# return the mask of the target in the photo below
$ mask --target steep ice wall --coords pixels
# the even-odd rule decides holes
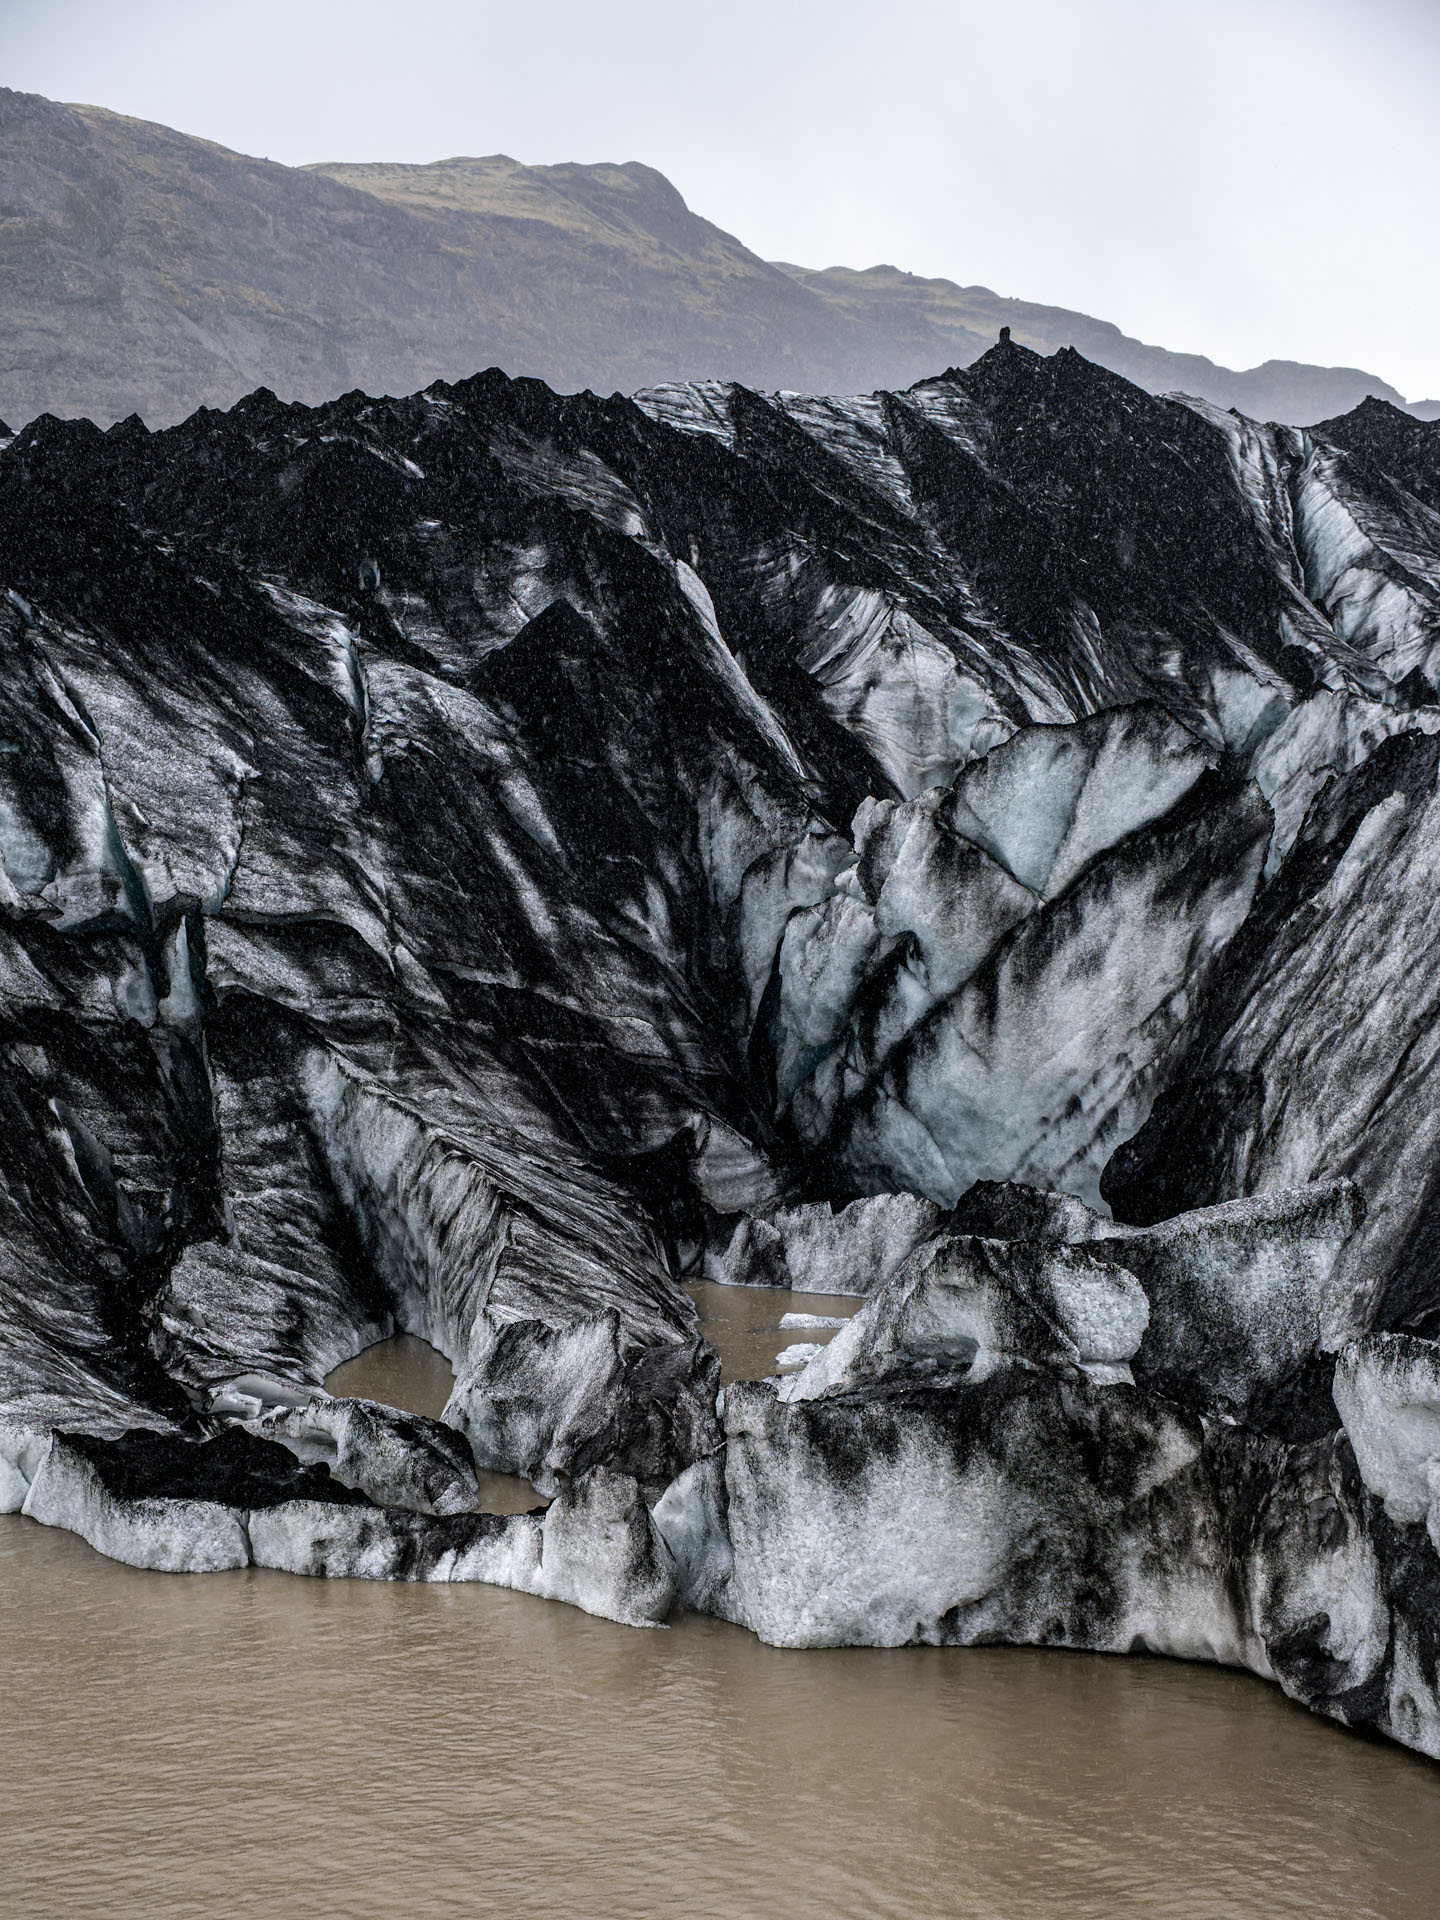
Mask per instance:
[[[507,1582],[638,1622],[661,1618],[677,1594],[786,1643],[1014,1638],[1237,1660],[1326,1711],[1435,1751],[1436,1569],[1431,1484],[1437,1158],[1433,1089],[1440,430],[1371,406],[1303,434],[1144,394],[1068,352],[1045,359],[1010,345],[902,394],[818,398],[711,383],[601,400],[491,373],[407,398],[290,407],[265,392],[161,434],[39,419],[0,453],[0,1499],[145,1564]],[[864,1295],[848,1330],[788,1379],[724,1389],[680,1277]],[[404,1430],[376,1407],[324,1398],[330,1368],[398,1328],[435,1340],[457,1368],[445,1422]],[[474,1512],[476,1465],[528,1473],[552,1505],[505,1519]]]
[[[901,605],[871,589],[828,587],[822,594],[799,663],[818,684],[825,709],[860,739],[903,797],[909,799],[931,787],[949,785],[960,767],[983,755],[1012,729],[984,685],[961,670],[952,651],[923,628]]]
[[[1337,636],[1375,666],[1392,687],[1414,674],[1433,691],[1440,668],[1440,581],[1436,578],[1435,549],[1440,533],[1440,515],[1389,485],[1372,494],[1353,486],[1346,456],[1323,443],[1312,445],[1296,483],[1295,536],[1309,598],[1324,611]]]
[[[655,1518],[675,1560],[680,1594],[782,1646],[1019,1643],[1160,1652],[1246,1667],[1342,1722],[1370,1725],[1440,1758],[1440,1703],[1436,1667],[1440,1563],[1434,1552],[1439,1347],[1429,1341],[1370,1340],[1342,1349],[1329,1416],[1314,1436],[1289,1440],[1272,1428],[1284,1415],[1274,1399],[1256,1425],[1219,1410],[1233,1398],[1241,1243],[1263,1273],[1287,1277],[1271,1298],[1252,1291],[1248,1328],[1269,1318],[1277,1338],[1264,1361],[1297,1382],[1311,1378],[1323,1343],[1321,1316],[1294,1312],[1306,1273],[1323,1285],[1355,1218],[1353,1194],[1308,1190],[1176,1220],[1147,1241],[1093,1218],[1082,1246],[1055,1237],[971,1239],[941,1223],[798,1375],[726,1387],[723,1455],[687,1471],[657,1506]],[[1193,1357],[1188,1407],[1156,1389],[1147,1359],[1177,1355],[1183,1342]],[[1016,1196],[1015,1219],[1044,1211]]]
[[[1231,1195],[1344,1175],[1366,1194],[1370,1210],[1346,1260],[1368,1294],[1368,1313],[1389,1326],[1435,1310],[1430,1251],[1434,1205],[1436,1002],[1437,743],[1428,730],[1389,737],[1359,768],[1329,785],[1230,958],[1211,983],[1168,1068],[1168,1088],[1145,1129],[1116,1157],[1103,1182],[1105,1194],[1121,1218],[1145,1220]]]
[[[1109,1149],[1145,1117],[1149,1070],[1185,1013],[1187,990],[1246,915],[1272,821],[1255,789],[1197,786],[1215,755],[1158,708],[1119,708],[1072,725],[1023,727],[953,781],[910,802],[866,801],[852,823],[853,842],[809,840],[746,877],[740,935],[754,1014],[770,973],[769,1037],[774,1050],[776,1098],[811,1152],[829,1146],[861,1192],[903,1186],[948,1203],[976,1178],[1033,1179],[1092,1197]],[[777,875],[761,894],[759,874]]]
[[[458,1376],[446,1416],[468,1437],[480,1466],[525,1476],[546,1493],[601,1461],[662,1485],[708,1443],[716,1376],[702,1364],[693,1306],[668,1279],[660,1251],[639,1221],[605,1188],[534,1144],[524,1158],[499,1152],[493,1142],[444,1133],[391,1092],[332,1056],[310,1055],[301,1068],[311,1122],[339,1197],[356,1220],[363,1243],[394,1297],[396,1325],[429,1340],[450,1358]],[[644,1377],[644,1400],[634,1391],[636,1374]]]

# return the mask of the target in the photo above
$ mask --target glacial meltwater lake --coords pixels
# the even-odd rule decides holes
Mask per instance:
[[[6,1920],[127,1920],[259,1915],[284,1920],[428,1920],[429,1915],[595,1920],[973,1920],[1290,1920],[1432,1920],[1440,1910],[1440,1765],[1320,1721],[1252,1677],[1181,1663],[1012,1649],[771,1650],[740,1629],[689,1615],[662,1631],[629,1630],[550,1602],[491,1588],[310,1580],[255,1569],[204,1576],[140,1572],[105,1560],[75,1536],[0,1516],[0,1894]],[[781,1346],[827,1335],[778,1329],[780,1312],[848,1313],[855,1303],[696,1288],[708,1332],[735,1373],[769,1370]],[[416,1341],[397,1341],[348,1365],[333,1384],[432,1411],[449,1383],[445,1363]],[[494,1477],[486,1498],[523,1499],[524,1485]]]

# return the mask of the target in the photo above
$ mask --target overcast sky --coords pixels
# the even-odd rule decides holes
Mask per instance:
[[[853,0],[509,0],[0,0],[0,83],[141,116],[282,161],[434,158],[504,151],[529,162],[643,159],[668,174],[692,205],[764,255],[814,265],[888,263],[1110,318],[1137,337],[1241,367],[1272,357],[1365,367],[1417,398],[1440,394],[1440,0]]]

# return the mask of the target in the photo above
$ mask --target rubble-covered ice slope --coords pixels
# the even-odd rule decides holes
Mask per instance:
[[[1440,432],[1377,402],[1306,433],[1145,394],[1077,357],[1000,346],[969,370],[855,401],[683,386],[603,401],[489,374],[407,398],[286,407],[266,393],[160,434],[39,419],[0,450],[0,1499],[141,1565],[501,1581],[638,1622],[701,1605],[783,1644],[996,1640],[1160,1650],[1243,1663],[1322,1711],[1440,1755],[1440,1270]],[[869,1296],[836,1340],[783,1379],[725,1387],[680,1280],[694,1275]],[[457,1375],[443,1423],[324,1395],[329,1370],[397,1329],[433,1341]],[[551,1504],[509,1517],[478,1512],[476,1467],[525,1474]]]

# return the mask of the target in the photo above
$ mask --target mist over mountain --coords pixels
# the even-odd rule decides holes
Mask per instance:
[[[1272,361],[1243,373],[1132,340],[1103,320],[882,267],[815,269],[766,261],[689,208],[665,176],[641,164],[527,167],[503,155],[412,165],[282,166],[117,114],[0,89],[0,407],[14,425],[46,411],[109,422],[139,411],[153,426],[179,420],[201,405],[229,405],[260,383],[310,403],[351,388],[404,393],[490,365],[542,378],[559,390],[630,391],[665,380],[721,378],[760,388],[839,393],[901,388],[944,367],[970,365],[1007,324],[1018,342],[1047,353],[1068,345],[1153,392],[1178,390],[1260,417],[1301,424],[1346,412],[1368,396],[1404,404],[1394,387],[1361,370]]]

